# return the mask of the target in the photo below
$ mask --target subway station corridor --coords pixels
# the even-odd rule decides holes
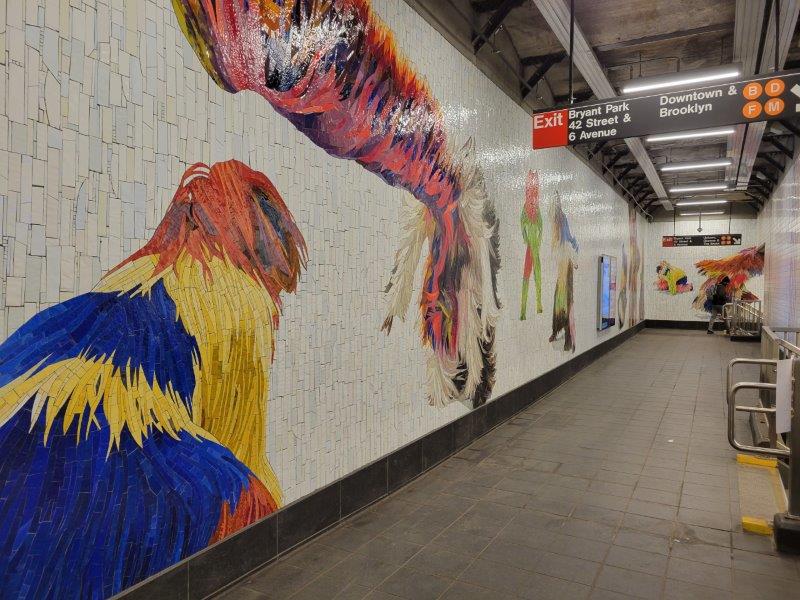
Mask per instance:
[[[727,445],[723,393],[727,361],[736,356],[755,356],[757,344],[735,343],[720,335],[678,331],[645,329],[548,395],[411,484],[251,576],[220,597],[227,599],[330,598],[488,600],[498,598],[623,600],[629,598],[685,600],[746,599],[785,599],[800,597],[800,561],[775,554],[770,538],[742,532],[739,520],[735,452]]]
[[[800,600],[800,0],[0,0],[0,600],[435,600],[514,600]],[[728,381],[725,370],[733,358],[748,359]],[[726,414],[728,385],[736,416]]]

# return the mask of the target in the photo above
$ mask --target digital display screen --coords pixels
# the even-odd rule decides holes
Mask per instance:
[[[614,325],[616,321],[615,317],[616,295],[616,258],[608,255],[602,255],[599,257],[598,288],[598,319],[597,330],[604,330]]]

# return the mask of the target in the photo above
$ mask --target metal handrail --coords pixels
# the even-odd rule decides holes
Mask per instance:
[[[736,394],[743,389],[776,390],[776,384],[759,382],[741,382],[731,385],[734,366],[738,364],[777,365],[777,361],[768,359],[754,359],[740,358],[729,361],[727,373],[727,391],[728,425],[727,429],[728,441],[733,448],[742,451],[768,455],[786,457],[790,456],[790,451],[780,448],[767,448],[744,444],[735,439],[735,412],[761,413],[771,415],[776,414],[776,409],[762,406],[744,406],[735,404]]]
[[[736,310],[747,313],[759,319],[759,320],[763,318],[763,315],[761,311],[745,303],[738,303],[734,305]]]
[[[732,381],[733,367],[738,364],[768,365],[777,366],[777,361],[773,359],[764,359],[742,358],[736,358],[729,361],[727,372],[727,384],[726,389],[730,390],[732,386]]]
[[[727,371],[726,392],[728,440],[733,448],[740,451],[777,457],[788,463],[788,504],[786,512],[775,516],[776,530],[779,522],[800,522],[800,347],[797,343],[800,336],[800,328],[762,326],[762,355],[769,358],[753,359],[745,358],[730,360]],[[778,389],[775,375],[779,360],[791,359],[791,418],[788,447],[777,432],[776,422],[777,410],[774,402],[770,402],[769,396]],[[761,447],[740,443],[735,436],[736,412],[766,415],[769,432],[769,447]],[[738,364],[761,365],[761,382],[739,382],[733,385],[733,369]],[[736,394],[743,389],[754,389],[764,391],[758,406],[736,406]],[[776,533],[776,540],[779,550],[789,548],[788,543],[780,541]],[[786,531],[786,526],[781,526],[782,531]],[[791,337],[795,343],[785,339]]]
[[[787,340],[778,336],[777,333],[794,333],[796,342],[800,332],[800,328],[789,327],[775,328],[764,325],[763,328],[764,333],[773,341],[778,345],[782,347],[790,353],[800,358],[800,347],[791,343]]]
[[[751,302],[747,302],[737,299],[732,302],[727,304],[723,308],[723,319],[725,320],[728,331],[731,336],[741,336],[758,337],[763,323],[763,315],[760,307],[762,303],[758,300]]]
[[[743,444],[735,439],[735,416],[736,412],[740,412],[761,413],[774,415],[777,409],[758,406],[745,406],[735,405],[735,397],[737,392],[742,389],[775,389],[777,385],[767,383],[741,382],[734,385],[729,392],[728,399],[728,440],[731,446],[736,449],[742,451],[773,456],[787,457],[791,457],[791,452],[782,448],[762,447]]]

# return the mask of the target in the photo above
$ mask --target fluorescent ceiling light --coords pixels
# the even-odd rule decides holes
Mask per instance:
[[[726,68],[725,70],[711,73],[694,73],[690,72],[675,74],[677,75],[666,79],[656,80],[643,80],[639,83],[634,82],[630,83],[621,89],[624,94],[674,87],[686,86],[695,84],[737,78],[740,74],[739,68]]]
[[[719,211],[708,211],[696,212],[680,213],[680,216],[684,217],[689,216],[715,215],[722,215],[726,212],[721,210]]]
[[[733,162],[729,159],[720,159],[720,160],[691,163],[689,162],[683,163],[669,163],[661,166],[660,168],[661,172],[679,171],[698,170],[725,167],[730,166]]]
[[[669,193],[683,193],[690,192],[728,190],[728,185],[724,183],[720,184],[698,185],[673,187],[669,189]]]
[[[717,199],[715,200],[709,200],[689,201],[685,201],[677,202],[675,205],[680,207],[683,206],[712,205],[721,204],[726,204],[729,200],[721,199]]]
[[[654,142],[668,141],[675,140],[725,136],[734,133],[734,129],[730,127],[726,128],[698,131],[691,131],[676,133],[663,134],[648,136],[645,141],[649,143]]]

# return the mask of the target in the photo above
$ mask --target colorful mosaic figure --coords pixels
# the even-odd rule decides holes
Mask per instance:
[[[575,352],[575,337],[576,333],[574,315],[573,271],[577,268],[577,253],[579,249],[577,240],[571,233],[569,224],[561,204],[560,195],[556,192],[554,206],[552,212],[552,248],[557,261],[557,271],[558,275],[554,295],[552,333],[549,340],[552,344],[557,338],[563,329],[564,335],[564,343],[563,350]]]
[[[530,170],[526,179],[525,200],[521,216],[521,225],[523,240],[526,246],[526,252],[524,261],[520,320],[526,320],[529,284],[531,273],[534,277],[536,298],[536,312],[540,314],[543,310],[541,300],[541,276],[540,247],[542,239],[543,222],[539,204],[539,196],[540,188],[538,172]]]
[[[627,305],[627,285],[628,263],[626,248],[623,243],[622,250],[622,265],[619,286],[619,292],[617,302],[618,326],[621,330],[625,325],[625,321]]]
[[[409,213],[404,236],[387,288],[390,306],[382,328],[389,333],[395,318],[404,319],[411,296],[414,276],[424,243],[429,247],[420,302],[423,346],[429,349],[428,374],[430,403],[441,406],[457,399],[471,406],[482,405],[491,393],[495,372],[494,335],[499,306],[496,290],[496,274],[499,267],[497,222],[471,142],[454,153],[444,129],[441,109],[426,83],[397,49],[392,33],[373,11],[370,0],[260,0],[172,0],[181,28],[207,72],[220,87],[232,93],[250,89],[263,97],[311,141],[335,157],[353,160],[391,185],[406,190],[419,201]]]
[[[629,326],[634,326],[642,317],[640,311],[643,310],[643,303],[641,295],[644,290],[640,290],[641,274],[643,267],[641,251],[638,241],[638,235],[637,214],[634,206],[629,206],[628,210],[629,222],[629,246],[631,254],[628,275],[628,298]]]
[[[146,245],[103,277],[94,290],[39,312],[0,345],[0,480],[4,514],[0,524],[0,577],[4,598],[107,598],[276,510],[282,503],[281,489],[266,456],[266,417],[270,370],[281,308],[280,293],[294,291],[306,254],[304,240],[285,204],[267,177],[234,160],[209,167],[198,163],[187,170],[160,225]]]
[[[662,260],[656,268],[657,279],[655,283],[655,288],[660,291],[665,292],[673,296],[683,293],[691,292],[694,286],[689,282],[686,273],[680,268],[670,264],[666,260]]]
[[[693,308],[711,313],[711,300],[708,296],[708,290],[717,283],[727,276],[730,281],[726,289],[728,298],[750,302],[755,301],[759,298],[745,287],[745,283],[751,278],[762,274],[764,268],[765,246],[763,245],[746,248],[737,253],[721,259],[710,259],[698,261],[695,265],[699,274],[708,277],[701,286],[693,302]]]
[[[644,283],[645,277],[645,269],[644,260],[640,260],[639,295],[639,310],[638,321],[640,322],[645,319],[645,287]],[[644,250],[640,249],[640,257],[643,257],[643,251]]]

